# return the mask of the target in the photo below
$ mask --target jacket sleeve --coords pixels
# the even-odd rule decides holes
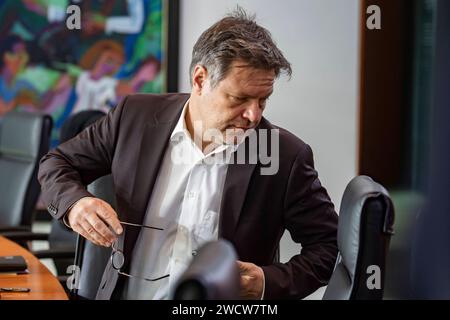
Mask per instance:
[[[38,175],[38,179],[41,185],[42,191],[42,199],[51,215],[55,218],[60,219],[75,202],[84,197],[92,195],[86,190],[86,186],[99,177],[109,174],[111,170],[112,161],[119,130],[120,119],[126,102],[126,97],[121,104],[111,110],[107,115],[84,130],[80,134],[55,148],[45,155],[41,160]]]
[[[337,255],[337,226],[338,218],[333,205],[325,189],[320,183],[317,172],[314,168],[312,149],[306,144],[306,147],[301,149],[293,163],[288,181],[284,207],[284,215],[285,227],[290,233],[294,241],[302,246],[301,253],[292,257],[286,264],[279,263],[262,267],[265,275],[265,299],[292,298],[303,298],[328,283],[332,273]]]

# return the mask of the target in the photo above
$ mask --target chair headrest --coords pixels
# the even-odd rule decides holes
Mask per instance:
[[[51,121],[49,117],[45,115],[25,112],[20,112],[14,111],[6,114],[2,122],[0,136],[0,153],[7,156],[29,159],[33,159],[39,156],[44,121]]]
[[[60,130],[60,143],[64,142],[71,139],[77,135],[87,127],[92,124],[99,119],[106,115],[103,111],[97,110],[85,110],[79,112],[72,115],[67,119],[64,122]]]
[[[361,222],[363,209],[364,205],[368,199],[377,198],[384,202],[385,209],[384,225],[383,230],[379,231],[391,235],[393,232],[393,222],[394,217],[393,210],[393,206],[388,191],[381,185],[375,182],[369,176],[357,176],[348,184],[344,192],[340,209],[338,233],[338,245],[343,262],[353,278],[356,267],[360,245],[361,233]]]
[[[199,249],[198,254],[195,256],[190,265],[181,277],[176,286],[174,295],[174,299],[178,300],[227,300],[239,298],[239,270],[236,262],[237,256],[234,249],[230,243],[225,240],[220,240],[207,243]]]

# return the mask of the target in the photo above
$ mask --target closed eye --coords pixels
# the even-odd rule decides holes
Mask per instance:
[[[231,96],[233,100],[240,102],[244,102],[248,99],[245,97]]]
[[[268,98],[264,98],[262,99],[261,99],[259,103],[260,103],[261,108],[264,109],[268,100],[270,99]]]

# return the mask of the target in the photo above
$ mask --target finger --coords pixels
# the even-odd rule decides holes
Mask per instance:
[[[101,245],[94,239],[85,231],[84,230],[79,223],[77,223],[73,225],[72,229],[76,232],[82,236],[86,239],[92,242],[97,245]]]
[[[241,288],[248,288],[249,284],[250,286],[251,277],[247,275],[241,275],[240,280],[240,284]]]
[[[97,232],[105,239],[110,243],[116,240],[116,237],[112,232],[99,217],[95,214],[90,214],[86,216],[86,220],[88,221],[90,225],[92,225]]]
[[[244,298],[248,298],[250,295],[250,284],[249,279],[245,276],[241,277],[240,278],[240,297]]]
[[[85,219],[80,222],[80,225],[84,231],[84,232],[88,234],[90,238],[90,240],[93,240],[93,242],[98,242],[100,245],[108,247],[109,246],[109,242],[100,234],[95,230],[94,226],[91,225],[88,220]]]
[[[96,233],[95,229],[87,222],[84,222],[82,225],[80,222],[80,225],[84,234],[86,235],[85,237],[92,242],[97,245],[103,246],[107,246],[107,244],[102,238],[101,240],[101,236],[97,234]]]
[[[249,270],[249,263],[247,263],[237,260],[238,267],[240,272],[244,272]]]
[[[88,234],[82,229],[80,228],[77,232],[82,236],[96,245],[97,245],[101,246],[102,244],[98,242]]]
[[[100,206],[97,208],[97,212],[100,217],[110,226],[111,226],[116,233],[117,234],[121,234],[123,231],[123,229],[118,218],[116,213],[112,208],[111,206],[107,205],[107,207],[105,206]]]

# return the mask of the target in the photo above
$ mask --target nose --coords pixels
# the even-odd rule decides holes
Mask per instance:
[[[262,109],[259,104],[258,100],[255,101],[257,102],[253,102],[247,106],[242,116],[243,116],[244,119],[248,119],[251,123],[258,123],[262,116]]]

